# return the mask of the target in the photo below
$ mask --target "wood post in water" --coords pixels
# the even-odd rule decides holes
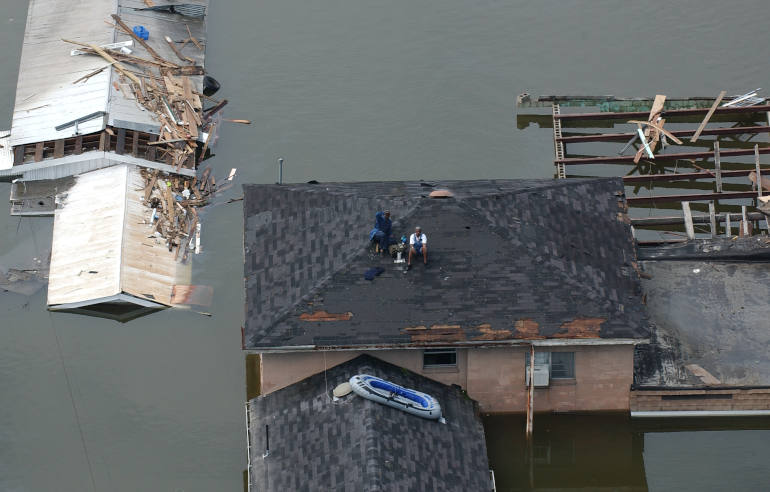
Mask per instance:
[[[690,205],[689,201],[682,201],[682,207],[684,216],[684,220],[685,228],[687,235],[688,239],[695,239],[694,229]]]

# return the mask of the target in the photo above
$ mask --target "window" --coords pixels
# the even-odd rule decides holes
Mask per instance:
[[[551,352],[551,378],[556,379],[575,379],[574,358],[574,352]]]
[[[425,349],[423,355],[423,368],[449,367],[456,367],[457,363],[457,355],[455,349]]]
[[[574,352],[535,352],[535,365],[537,370],[539,366],[549,367],[550,371],[550,379],[575,379]],[[528,372],[530,360],[529,351],[526,354],[526,367]]]

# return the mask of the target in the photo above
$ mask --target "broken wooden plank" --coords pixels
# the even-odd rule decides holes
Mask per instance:
[[[132,29],[123,22],[119,16],[115,14],[111,14],[111,16],[120,27],[130,36],[138,43],[145,48],[150,55],[157,60],[170,63],[162,57],[148,44],[140,37],[135,34]],[[137,86],[142,84],[137,80]]]
[[[667,136],[673,140],[677,145],[682,145],[682,141],[677,138],[675,134],[664,129],[663,126],[665,119],[661,119],[660,123],[656,123],[649,121],[629,120],[628,123],[634,123],[638,124],[647,125],[653,128]]]
[[[89,45],[89,47],[106,60],[120,72],[127,77],[140,86],[141,84],[140,80],[130,71],[126,67],[116,60],[111,56],[106,51],[95,45]]]
[[[681,205],[683,210],[685,227],[688,239],[695,239],[694,227],[693,225],[690,204],[688,201],[683,201]]]
[[[198,40],[193,36],[188,25],[186,23],[185,25],[186,29],[188,33],[189,38],[188,38],[200,51],[204,50],[202,46]]]
[[[207,136],[207,137],[200,155],[200,159],[203,160],[205,157],[206,151],[208,148],[216,127],[216,123],[215,123],[210,126]]]
[[[156,184],[158,177],[159,171],[155,170],[154,172],[153,170],[152,176],[149,183],[145,189],[144,200],[146,202],[148,202],[150,196]]]
[[[652,152],[647,142],[644,134],[640,126],[637,130],[641,142],[643,146],[643,148],[646,152],[649,158],[654,159],[655,157]],[[639,159],[640,160],[642,148],[634,157],[634,163],[638,163]]]
[[[719,105],[726,93],[723,89],[719,94],[703,120],[690,140],[691,143],[695,143],[698,139],[701,133]]]
[[[180,60],[194,64],[196,61],[182,54],[176,46],[174,41],[168,36],[164,36],[164,39],[175,54]]]

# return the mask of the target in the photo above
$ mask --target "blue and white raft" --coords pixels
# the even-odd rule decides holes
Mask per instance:
[[[400,386],[377,377],[364,374],[360,374],[350,378],[349,382],[353,391],[361,397],[389,406],[426,419],[442,419],[441,408],[437,400],[427,394]]]

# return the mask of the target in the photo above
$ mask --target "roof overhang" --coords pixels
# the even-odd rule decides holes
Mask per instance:
[[[306,345],[273,347],[248,347],[244,349],[247,353],[280,353],[326,351],[366,351],[445,348],[490,348],[527,347],[531,345],[539,347],[596,346],[631,345],[646,344],[650,342],[649,338],[638,339],[630,338],[592,338],[588,339],[544,339],[528,340],[524,339],[497,341],[472,341],[457,343],[413,344],[415,343],[336,346]]]

